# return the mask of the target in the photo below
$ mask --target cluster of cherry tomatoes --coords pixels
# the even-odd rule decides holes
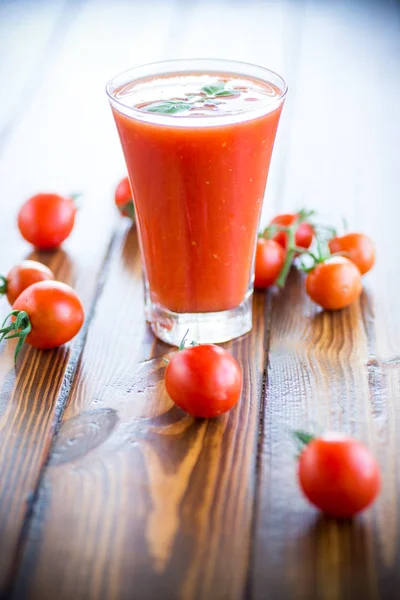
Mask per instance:
[[[261,290],[273,285],[282,287],[293,264],[306,273],[306,291],[314,301],[325,309],[336,310],[347,307],[360,296],[362,289],[361,276],[372,268],[375,258],[374,246],[368,237],[359,233],[349,233],[339,237],[331,227],[322,227],[312,222],[313,213],[302,211],[295,214],[277,215],[258,239],[255,264],[255,287]],[[374,502],[380,488],[380,472],[376,460],[367,448],[356,440],[339,433],[331,433],[315,438],[303,432],[295,432],[296,439],[302,444],[298,464],[298,478],[301,489],[311,503],[326,514],[339,518],[350,518]],[[240,399],[242,387],[242,373],[239,365],[230,353],[214,345],[192,345],[186,348],[184,339],[179,350],[173,355],[166,368],[165,375],[166,390],[173,401],[186,412],[196,417],[207,418],[216,417],[232,408]]]
[[[71,340],[81,329],[84,319],[84,312],[80,298],[70,286],[56,281],[53,272],[42,263],[30,260],[26,260],[12,268],[6,276],[0,275],[0,294],[6,295],[12,309],[0,328],[0,341],[8,339],[18,338],[15,354],[15,361],[25,341],[36,348],[48,349],[60,346]],[[23,238],[37,249],[49,251],[57,249],[69,236],[73,230],[77,209],[75,200],[78,195],[64,196],[52,193],[40,193],[29,198],[21,207],[18,214],[18,227]],[[124,178],[119,184],[115,193],[115,202],[123,215],[134,218],[133,202],[128,179]]]
[[[321,226],[313,222],[314,212],[301,211],[295,214],[284,214],[276,216],[258,239],[255,264],[255,289],[264,289],[273,285],[284,286],[288,272],[293,264],[306,273],[306,291],[310,298],[324,309],[337,310],[347,307],[358,299],[362,291],[362,282],[361,277],[371,269],[375,261],[375,250],[372,241],[365,234],[352,232],[339,236],[332,227]]]
[[[41,262],[26,260],[11,269],[7,276],[0,276],[0,294],[5,294],[12,308],[0,329],[0,340],[18,338],[15,354],[15,361],[25,341],[32,346],[43,349],[48,349],[60,346],[71,340],[81,329],[84,319],[84,311],[79,296],[70,286],[55,280],[54,274]],[[18,213],[18,226],[23,237],[37,248],[43,250],[51,250],[57,248],[70,234],[74,225],[76,207],[73,197],[65,197],[55,194],[37,194],[25,202]]]
[[[7,277],[1,276],[0,293],[5,293],[12,307],[12,311],[5,320],[0,330],[0,340],[18,338],[15,354],[15,361],[22,346],[25,341],[36,348],[48,349],[60,346],[71,340],[81,329],[84,319],[84,310],[78,295],[70,286],[55,280],[53,273],[44,265],[36,261],[27,260],[12,268]]]
[[[333,310],[346,307],[357,299],[362,291],[361,276],[373,267],[375,256],[373,244],[364,234],[352,233],[338,237],[330,228],[322,229],[311,221],[312,214],[302,211],[295,214],[277,215],[258,239],[255,266],[255,287],[261,290],[273,285],[283,287],[288,273],[293,264],[307,273],[306,290],[310,297],[324,308]],[[303,432],[295,432],[296,439],[302,444],[298,465],[299,483],[306,497],[318,508],[331,516],[343,518],[351,517],[371,504],[379,492],[380,476],[378,465],[368,449],[359,442],[341,434],[330,434],[315,438]],[[18,338],[15,359],[25,341],[38,348],[54,348],[71,340],[81,329],[84,319],[82,303],[74,290],[66,284],[55,281],[54,275],[44,264],[27,259],[10,270],[7,276],[0,276],[0,294],[5,294],[13,308],[0,329],[0,340]],[[185,346],[185,338],[179,349],[168,362],[165,372],[165,387],[172,401],[187,413],[199,418],[214,418],[230,410],[240,399],[242,388],[242,371],[236,359],[226,350],[211,344]],[[18,226],[22,236],[36,248],[42,250],[53,250],[59,247],[70,234],[74,226],[76,207],[74,196],[66,197],[55,194],[36,194],[21,207],[18,216]],[[121,214],[134,220],[134,207],[128,178],[124,178],[117,186],[114,200]]]

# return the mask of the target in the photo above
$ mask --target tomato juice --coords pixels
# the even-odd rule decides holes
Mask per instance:
[[[123,149],[133,193],[143,260],[152,307],[178,314],[219,313],[237,308],[251,296],[255,243],[273,145],[286,89],[282,79],[268,71],[258,77],[237,71],[189,68],[174,71],[172,61],[169,71],[154,75],[128,78],[122,83],[115,82],[109,97]]]

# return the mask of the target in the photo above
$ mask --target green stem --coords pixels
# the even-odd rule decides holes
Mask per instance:
[[[308,250],[303,248],[297,247],[295,239],[297,230],[300,224],[304,222],[309,222],[310,217],[314,214],[314,211],[301,210],[293,224],[289,227],[285,226],[274,225],[278,231],[284,231],[287,235],[287,247],[288,251],[286,257],[282,270],[275,284],[280,288],[283,288],[292,265],[296,254],[304,254]],[[269,233],[267,228],[265,232]]]
[[[14,356],[14,362],[15,362],[24,343],[32,328],[28,314],[24,311],[13,310],[5,319],[0,330],[0,342],[3,340],[17,338],[18,340]],[[10,324],[6,326],[6,322],[10,319],[12,319]]]
[[[296,254],[307,254],[309,253],[308,249],[304,248],[305,247],[294,246],[292,249],[294,250]]]
[[[292,265],[294,257],[295,257],[295,251],[291,250],[289,250],[286,256],[285,262],[283,266],[282,270],[277,280],[276,279],[276,284],[279,288],[283,288]]]
[[[319,223],[314,225],[314,231],[323,235],[326,239],[330,239],[337,236],[337,232],[336,228],[332,226]]]
[[[294,432],[293,430],[293,435],[298,446],[298,452],[297,458],[299,459],[306,446],[316,438],[312,435],[306,432],[299,430],[295,430]]]
[[[308,256],[312,259],[312,263],[308,265],[303,261],[298,268],[301,272],[308,273],[314,270],[317,265],[323,263],[332,256],[327,241],[324,236],[322,237],[317,233],[316,238],[316,248],[314,252],[307,250],[302,254]],[[336,255],[342,253],[335,253]]]
[[[300,430],[296,430],[292,433],[297,440],[298,441],[305,446],[315,439],[315,436],[306,432]]]
[[[284,264],[281,272],[276,282],[276,284],[279,288],[283,288],[290,270],[296,253],[295,247],[295,231],[297,230],[292,226],[287,228],[288,242],[287,246],[288,250]],[[297,220],[296,222],[296,227],[297,229]]]
[[[79,211],[81,207],[81,203],[78,200],[81,198],[82,194],[81,192],[76,192],[68,195],[68,196],[73,202],[75,206],[76,211]]]
[[[0,275],[0,295],[3,295],[7,293],[8,282],[6,278],[4,276]]]
[[[189,332],[189,328],[184,335],[180,343],[179,347],[179,351],[181,351],[185,349],[186,338],[187,338]]]
[[[128,217],[134,222],[135,220],[135,213],[133,201],[132,199],[131,201],[127,203],[122,206],[122,210],[121,212]]]
[[[274,224],[267,226],[261,234],[259,234],[259,237],[262,237],[268,240],[273,238],[278,232],[288,232],[289,228],[288,226],[285,226]]]

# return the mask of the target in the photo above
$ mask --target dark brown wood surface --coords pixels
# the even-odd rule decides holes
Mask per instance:
[[[148,1],[0,0],[0,76],[3,83],[0,104],[0,272],[32,253],[16,232],[15,215],[23,199],[40,189],[83,192],[75,232],[58,253],[33,254],[79,291],[86,309],[86,326],[70,346],[49,352],[26,349],[15,371],[12,343],[0,345],[0,597],[16,600],[204,599],[339,600],[355,597],[385,600],[400,596],[399,498],[400,390],[400,315],[397,296],[400,253],[398,249],[400,141],[400,9],[397,1],[340,0],[176,2]],[[339,222],[344,214],[352,226],[372,234],[378,246],[377,268],[365,278],[365,290],[360,303],[338,314],[323,314],[306,297],[300,276],[293,272],[283,293],[255,294],[254,327],[250,336],[226,345],[242,364],[245,382],[241,403],[231,414],[214,421],[195,421],[173,406],[163,389],[163,359],[172,349],[154,338],[144,320],[140,260],[135,230],[116,217],[111,195],[125,169],[103,87],[109,77],[133,64],[186,56],[220,56],[264,64],[283,74],[290,86],[272,163],[263,221],[279,210],[290,210],[306,205]],[[382,467],[383,488],[377,504],[351,523],[320,518],[300,494],[296,481],[295,449],[290,432],[292,428],[335,429],[356,435],[372,448]],[[6,301],[0,300],[1,315],[7,314]]]

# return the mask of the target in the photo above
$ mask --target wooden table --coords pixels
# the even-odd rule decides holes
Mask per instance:
[[[86,307],[86,325],[71,345],[48,353],[26,348],[15,370],[12,343],[0,345],[0,587],[2,598],[42,600],[221,599],[399,599],[400,384],[399,237],[400,213],[400,8],[395,0],[335,1],[145,1],[1,0],[0,5],[0,71],[2,86],[0,105],[0,269],[2,273],[28,255],[47,263],[60,279],[75,286]],[[195,421],[173,406],[163,389],[164,357],[172,349],[154,339],[143,317],[141,267],[135,230],[115,215],[112,190],[126,171],[103,87],[110,76],[133,65],[169,57],[222,56],[263,64],[283,74],[290,85],[272,164],[263,222],[276,212],[307,206],[336,221],[344,214],[352,226],[372,234],[378,247],[378,266],[365,280],[365,292],[357,305],[337,314],[322,313],[306,297],[301,277],[293,272],[283,293],[257,293],[254,300],[254,327],[250,336],[225,346],[238,358],[245,374],[242,403],[227,416],[211,421]],[[351,523],[322,519],[303,499],[297,485],[293,428],[345,431],[365,441],[380,460],[384,487],[376,505]],[[79,191],[83,193],[76,229],[61,251],[36,254],[20,238],[15,225],[15,213],[24,199],[38,190]],[[5,300],[0,301],[1,316],[8,312]]]

